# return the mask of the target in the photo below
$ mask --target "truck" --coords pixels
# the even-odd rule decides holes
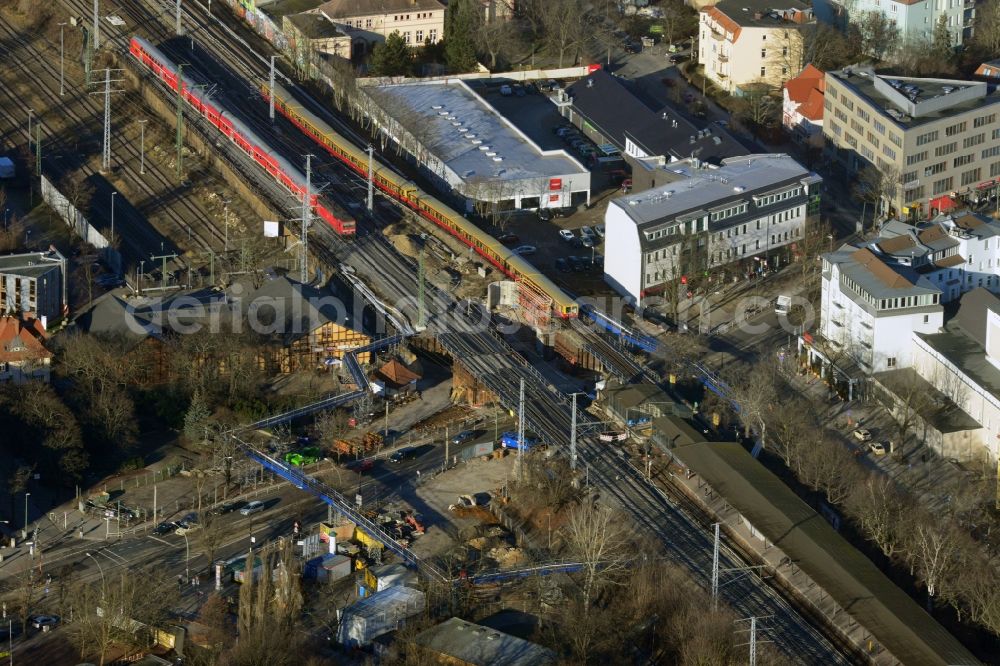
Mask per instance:
[[[505,432],[501,435],[500,444],[502,448],[512,449],[516,450],[520,448],[518,440],[518,434],[515,432]],[[537,438],[531,436],[526,433],[521,443],[524,450],[528,450],[535,446],[539,443]]]
[[[780,295],[776,298],[774,311],[777,315],[788,315],[791,305],[791,297],[786,295]]]

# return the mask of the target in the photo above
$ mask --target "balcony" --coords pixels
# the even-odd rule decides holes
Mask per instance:
[[[718,56],[718,57],[719,62],[726,63],[730,62],[729,61],[729,56],[725,54],[721,53]]]
[[[725,41],[726,38],[724,33],[718,32],[714,29],[710,31],[713,40],[720,41]]]

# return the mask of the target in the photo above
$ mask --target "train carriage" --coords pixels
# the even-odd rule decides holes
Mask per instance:
[[[298,197],[303,196],[306,190],[304,174],[281,156],[270,149],[269,145],[248,126],[221,107],[217,107],[187,76],[181,76],[179,82],[175,65],[159,49],[140,37],[132,37],[129,50],[135,58],[173,90],[177,90],[179,84],[181,94],[187,102],[225,136],[250,157],[287,190]],[[328,223],[339,235],[350,235],[356,233],[356,221],[328,198],[313,194],[309,201],[316,215]]]

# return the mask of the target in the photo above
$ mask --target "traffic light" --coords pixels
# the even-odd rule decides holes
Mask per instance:
[[[680,279],[680,281],[682,285],[686,285],[687,283],[687,277],[686,275],[682,275]]]

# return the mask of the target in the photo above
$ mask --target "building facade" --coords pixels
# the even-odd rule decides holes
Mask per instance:
[[[288,38],[294,61],[298,70],[307,76],[313,76],[313,68],[317,54],[328,54],[348,59],[352,57],[352,38],[341,32],[333,22],[322,14],[303,13],[284,16],[282,20],[282,30]]]
[[[0,320],[0,383],[10,382],[16,384],[32,381],[49,382],[51,359],[54,355],[46,347],[47,334],[40,320],[32,316],[24,319],[4,315]]]
[[[721,89],[731,94],[742,95],[755,86],[776,92],[790,78],[802,70],[804,63],[804,38],[801,30],[815,24],[811,8],[797,0],[783,0],[774,5],[756,0],[750,3],[733,0],[723,0],[715,4],[702,8],[699,13],[698,63],[703,67],[704,75]]]
[[[394,32],[399,32],[406,43],[415,48],[423,46],[426,41],[436,43],[444,37],[445,5],[437,0],[331,0],[310,11],[325,15],[352,38],[356,55],[363,50],[368,50]]]
[[[1000,95],[981,82],[886,76],[864,69],[846,68],[826,74],[823,133],[828,154],[852,174],[868,166],[875,166],[890,186],[885,188],[883,213],[909,213],[925,218],[954,207],[960,197],[974,197],[978,191],[991,189],[1000,175]]]
[[[761,265],[778,250],[803,240],[807,216],[818,210],[820,178],[785,154],[767,154],[724,159],[720,168],[706,168],[697,160],[682,160],[669,166],[677,178],[674,182],[639,193],[621,197],[610,202],[605,217],[605,280],[632,303],[638,304],[647,296],[662,293],[679,282],[686,285],[686,277],[737,262]]]
[[[48,325],[62,317],[66,303],[66,258],[53,248],[46,252],[34,252],[0,257],[0,316],[33,313]]]
[[[817,0],[813,5],[817,18],[821,21],[847,29],[850,24],[864,22],[873,13],[883,15],[895,25],[902,43],[930,41],[940,16],[944,16],[954,45],[958,46],[972,36],[975,16],[975,0],[849,0]]]
[[[837,251],[824,255],[822,268],[821,313],[819,330],[828,360],[843,367],[852,361],[866,374],[910,366],[912,362],[912,333],[935,333],[943,324],[943,308],[941,304],[941,291],[929,280],[911,267],[888,263],[870,249],[845,245]]]

